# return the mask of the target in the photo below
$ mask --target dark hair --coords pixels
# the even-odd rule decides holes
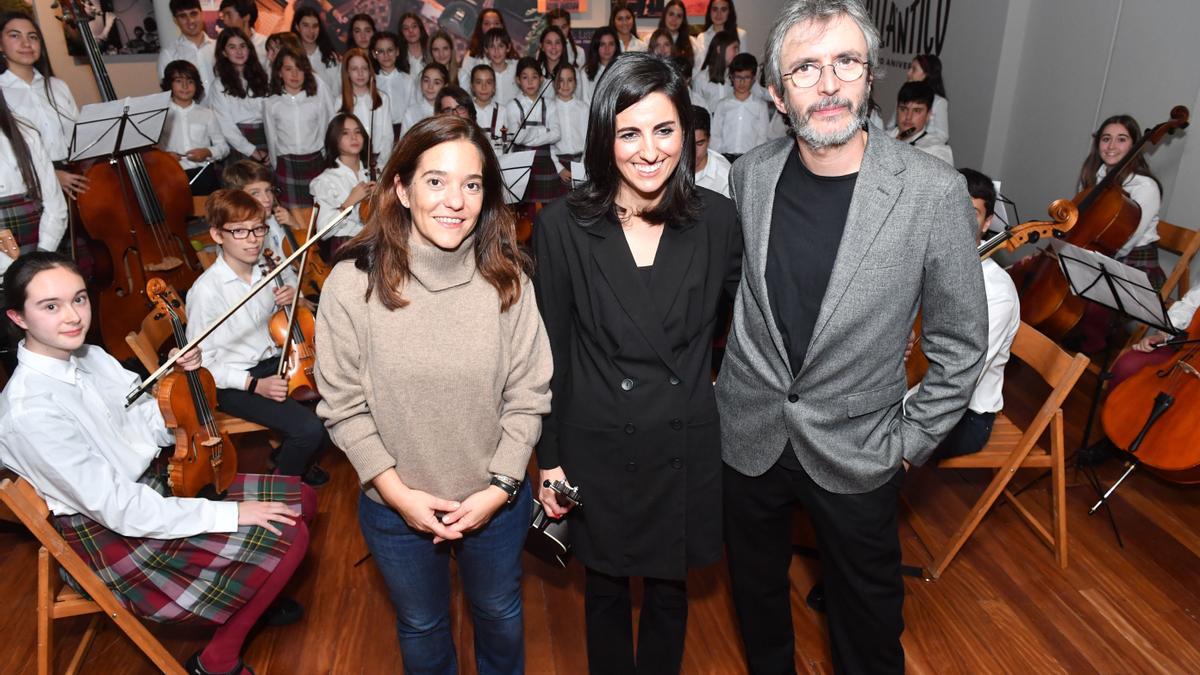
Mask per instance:
[[[372,39],[377,29],[374,18],[370,15],[365,13],[357,13],[351,17],[347,24],[348,28],[346,33],[345,46],[346,49],[354,48],[358,46],[353,37],[353,30],[355,22],[365,22],[369,24],[372,30]],[[372,57],[368,53],[368,62],[370,62]],[[369,41],[367,49],[371,46]]]
[[[1087,190],[1095,186],[1097,182],[1097,173],[1103,162],[1100,156],[1099,143],[1104,129],[1111,124],[1121,124],[1125,129],[1135,145],[1142,136],[1142,130],[1136,119],[1128,115],[1121,114],[1112,116],[1103,121],[1092,136],[1091,150],[1082,167],[1079,179],[1080,190]],[[1139,174],[1151,178],[1158,186],[1161,195],[1163,185],[1150,169],[1143,154],[1127,165],[1122,175],[1113,179],[1119,184],[1123,184],[1132,174]]]
[[[733,0],[724,0],[729,5],[729,13],[728,18],[722,29],[725,30],[733,30],[736,36],[737,30],[737,14],[735,5]],[[706,31],[713,26],[711,15],[712,6],[715,0],[709,0],[705,13],[705,20],[703,28]]]
[[[269,90],[272,95],[281,95],[285,92],[280,72],[285,58],[291,58],[304,73],[303,91],[309,96],[315,96],[317,92],[317,81],[310,62],[302,50],[296,50],[282,43],[272,63],[271,77]]]
[[[2,88],[0,88],[0,130],[8,139],[16,159],[19,170],[29,197],[40,203],[42,196],[41,186],[35,166],[33,165],[31,152],[21,131],[22,122],[16,115],[12,113],[6,101]]]
[[[458,73],[458,63],[454,38],[446,31],[440,29],[429,37],[429,43],[427,52],[429,62],[436,62],[432,54],[433,42],[439,39],[443,40],[449,44],[450,48],[450,55],[449,64],[440,64],[446,67],[448,75],[449,81],[457,81]]]
[[[562,52],[558,61],[554,68],[556,69],[564,64],[569,63],[567,56],[567,42],[565,36],[559,28],[552,26],[547,26],[542,32],[538,39],[539,50],[538,51],[537,60],[540,69],[544,77],[551,78],[556,77],[556,70],[552,70],[544,52],[540,47],[547,35],[557,35],[562,43]]]
[[[397,23],[397,35],[402,36],[404,22],[410,19],[414,21],[419,29],[420,41],[423,57],[428,57],[428,47],[429,35],[421,18],[417,13],[409,11],[401,15]],[[406,60],[408,59],[408,44],[402,37],[398,43],[398,47],[402,45]]]
[[[352,47],[345,52],[342,57],[341,78],[341,103],[339,107],[342,112],[353,113],[355,105],[353,87],[350,78],[349,63],[352,58],[359,57],[364,59],[368,68],[369,76],[368,87],[371,98],[371,111],[380,108],[382,104],[382,98],[378,90],[371,58],[362,48]]]
[[[698,105],[692,105],[693,117],[693,132],[703,131],[707,134],[711,134],[711,116],[707,109]]]
[[[500,20],[501,27],[489,29],[489,33],[492,30],[503,30],[507,35],[507,27],[503,15],[498,9],[492,8],[487,8],[480,11],[473,30],[469,38],[468,55],[476,58],[481,57],[486,46],[486,42],[484,42],[485,33],[483,30],[483,18],[489,13],[495,14]]]
[[[410,277],[409,255],[412,224],[410,211],[402,205],[392,185],[411,187],[421,158],[425,152],[443,143],[465,139],[476,147],[483,160],[483,204],[475,230],[472,234],[476,266],[479,274],[497,290],[501,311],[506,311],[520,299],[523,273],[531,273],[531,261],[518,245],[514,216],[504,203],[501,169],[485,132],[472,121],[449,115],[433,115],[414,124],[397,143],[383,171],[379,184],[388,187],[376,191],[371,200],[370,215],[363,231],[354,237],[339,254],[339,259],[353,259],[356,268],[369,274],[365,301],[375,292],[381,304],[389,310],[396,310],[409,304],[402,292]]]
[[[566,55],[567,61],[573,65],[583,66],[583,64],[574,64],[578,47],[572,32],[570,30],[572,21],[570,12],[562,7],[555,7],[550,9],[544,14],[547,25],[552,25],[555,20],[566,20],[568,30],[565,34],[567,42],[570,46],[566,51]]]
[[[905,82],[900,88],[897,95],[897,103],[923,103],[931,111],[935,95],[932,87],[927,82],[921,81],[914,81],[912,82]]]
[[[609,62],[610,67],[615,60],[616,55],[620,53],[620,49],[619,38],[615,30],[608,26],[603,26],[594,31],[588,47],[587,59],[585,66],[585,73],[589,79],[595,79],[601,65],[599,55],[599,47],[601,38],[605,36],[611,37],[615,43],[616,49],[613,60]]]
[[[257,219],[265,219],[266,214],[265,210],[257,200],[242,189],[226,188],[213,192],[205,202],[205,221],[209,228],[221,229],[229,222],[241,222]]]
[[[397,52],[396,63],[396,68],[402,72],[409,73],[411,67],[406,48],[402,49],[403,41],[397,34],[387,31],[378,31],[372,36],[369,47],[373,67],[377,75],[380,71],[381,67],[374,54],[380,41],[391,41]]]
[[[38,273],[55,268],[64,268],[83,278],[82,272],[74,261],[65,255],[56,252],[44,251],[35,251],[20,255],[8,268],[3,275],[5,292],[4,297],[4,313],[13,335],[19,338],[23,336],[23,330],[9,319],[7,319],[7,312],[12,310],[23,314],[27,297],[27,287]]]
[[[199,102],[203,100],[205,91],[199,71],[193,63],[183,60],[170,61],[165,67],[163,77],[159,84],[163,91],[171,91],[174,78],[181,76],[191,79],[194,83],[195,87],[194,102]]]
[[[939,57],[933,54],[921,54],[912,59],[917,63],[925,74],[925,78],[923,81],[929,84],[935,94],[946,98],[946,90],[944,84],[942,72],[942,63]]]
[[[514,59],[518,57],[515,47],[509,34],[502,29],[494,28],[486,32],[483,37],[483,49],[486,50],[487,46],[498,40],[507,47],[506,58]]]
[[[587,143],[584,158],[588,181],[568,195],[568,206],[574,216],[583,223],[590,223],[616,212],[615,201],[621,179],[612,150],[616,140],[616,121],[619,114],[652,93],[661,92],[670,99],[680,120],[679,133],[683,134],[682,152],[677,166],[662,188],[662,197],[652,209],[639,215],[648,222],[657,224],[672,221],[688,221],[699,216],[700,204],[694,185],[694,153],[690,151],[694,144],[692,107],[687,88],[678,72],[664,60],[645,53],[628,53],[615,61],[598,85],[593,95],[589,114]]]
[[[729,46],[740,41],[736,32],[727,30],[722,30],[714,35],[707,49],[701,70],[707,71],[710,82],[722,84],[726,83],[726,72],[729,65],[726,61],[725,52]]]
[[[528,69],[532,69],[536,71],[541,75],[542,71],[539,61],[533,57],[526,56],[519,59],[514,70],[514,77],[519,79],[522,72]]]
[[[437,70],[443,79],[443,87],[451,82],[448,71],[441,63],[430,62],[423,67],[415,84],[419,90],[421,86],[421,81],[425,73],[432,69]],[[435,108],[436,106],[436,96],[435,98]]]
[[[469,84],[473,86],[474,78],[477,72],[486,71],[492,74],[494,82],[496,78],[495,70],[489,65],[485,63],[481,63],[474,66],[471,71]]]
[[[169,5],[169,10],[172,16],[184,11],[193,9],[202,11],[200,0],[170,0]]]
[[[358,125],[363,135],[364,142],[359,157],[362,166],[367,166],[370,159],[372,145],[371,140],[365,126],[357,116],[349,112],[341,111],[334,115],[327,127],[324,138],[323,168],[328,169],[336,167],[341,154],[339,147],[339,142],[346,123],[352,121]]]
[[[627,0],[613,0],[610,11],[610,18],[608,26],[616,30],[615,18],[618,12],[624,11],[628,11],[633,19],[633,24],[631,28],[631,36],[637,39],[637,14]],[[618,38],[618,49],[623,51],[623,47]]]
[[[60,109],[51,88],[51,81],[54,75],[45,46],[43,42],[39,46],[39,57],[32,67],[43,76],[42,85],[44,89],[45,98],[59,116],[60,128],[64,118],[70,118],[66,111]],[[0,13],[0,33],[4,30],[10,22],[17,20],[25,20],[32,24],[40,37],[43,32],[32,16],[26,12],[13,10]],[[9,68],[5,58],[0,58],[0,73],[6,72]],[[63,128],[63,134],[67,135],[67,130]]]
[[[318,31],[316,41],[316,45],[321,54],[321,62],[328,67],[338,64],[338,55],[333,43],[326,30],[319,12],[313,6],[303,6],[295,12],[291,26],[291,32],[299,36],[299,25],[302,19],[309,17],[315,18],[318,23]]]
[[[667,55],[667,58],[673,58],[677,53],[675,45],[668,30],[661,28],[656,28],[647,41],[647,51],[654,54],[655,43],[660,37],[665,38],[670,48],[670,54]]]
[[[750,71],[752,74],[757,73],[758,63],[756,57],[751,54],[745,52],[741,52],[734,57],[729,64],[728,69],[730,73]]]
[[[247,184],[258,182],[266,182],[274,187],[275,181],[275,175],[273,170],[262,163],[248,159],[243,159],[226,165],[221,175],[223,185],[227,188],[244,189]]]
[[[670,61],[672,67],[676,69],[679,73],[686,81],[690,81],[692,77],[693,67],[693,62],[689,59],[683,56],[675,56]]]
[[[695,56],[694,49],[690,37],[687,19],[687,9],[682,0],[669,0],[664,6],[657,28],[664,31],[670,36],[670,32],[666,25],[667,10],[673,6],[678,6],[684,15],[683,23],[674,39],[675,56],[685,56],[690,62],[694,62]]]
[[[994,184],[991,178],[976,170],[968,168],[959,168],[959,172],[966,180],[968,193],[971,198],[984,200],[985,209],[985,217],[991,217],[995,212],[995,204],[997,200],[997,196]]]
[[[214,72],[227,94],[235,98],[264,97],[269,93],[269,79],[258,58],[255,47],[249,37],[239,28],[226,28],[219,35],[215,45],[214,64]],[[242,69],[241,78],[237,72],[236,67],[223,53],[232,38],[241,38],[248,48],[248,58]]]
[[[257,21],[259,12],[255,0],[222,0],[219,6],[218,11],[223,10],[229,7],[233,8],[240,16],[248,18],[252,24]]]
[[[452,97],[458,105],[465,107],[468,112],[468,117],[472,122],[476,122],[476,113],[474,104],[470,94],[460,87],[456,85],[447,85],[442,88],[435,97],[435,114],[445,114],[440,108],[441,100],[445,97]]]

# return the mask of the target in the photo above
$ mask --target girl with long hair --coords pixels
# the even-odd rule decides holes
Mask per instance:
[[[306,6],[296,10],[292,20],[291,31],[299,37],[304,52],[309,60],[313,71],[326,87],[330,87],[330,93],[337,91],[340,85],[339,56],[332,39],[324,27],[320,14],[314,7]]]
[[[371,140],[362,123],[354,114],[343,111],[335,115],[326,129],[324,139],[324,170],[310,183],[310,190],[319,209],[318,228],[322,227],[333,219],[340,211],[351,206],[355,207],[349,216],[328,236],[330,241],[329,254],[335,254],[348,239],[363,230],[363,221],[358,210],[361,202],[370,195],[375,185],[368,172],[368,156]]]
[[[369,54],[371,41],[377,30],[374,19],[370,14],[359,13],[351,16],[345,42],[345,49],[358,48]]]
[[[57,249],[67,229],[67,205],[48,153],[42,144],[36,128],[15,115],[7,103],[7,89],[0,89],[0,194],[0,223],[12,233],[21,253],[27,253],[38,249],[52,251]],[[4,271],[14,260],[0,250],[0,272]]]
[[[595,30],[588,48],[588,54],[581,81],[581,87],[584,100],[590,101],[599,82],[613,63],[618,53],[618,39],[616,31],[610,27],[605,26]]]
[[[216,115],[222,133],[231,147],[231,155],[234,161],[244,157],[265,163],[268,156],[267,141],[263,124],[263,103],[269,92],[269,78],[251,41],[240,28],[227,28],[218,36],[215,54],[213,91],[209,93],[209,105]]]
[[[450,82],[448,73],[445,67],[438,63],[429,63],[423,67],[417,81],[418,93],[413,98],[405,114],[404,125],[405,130],[412,128],[418,121],[435,114],[437,93]]]
[[[401,52],[401,39],[394,33],[384,31],[373,34],[370,50],[375,66],[375,75],[376,85],[380,91],[386,94],[389,100],[393,140],[402,134],[404,114],[408,107],[414,92],[413,78],[407,71],[407,56]]]
[[[625,0],[617,0],[611,5],[609,27],[615,31],[618,37],[618,46],[621,53],[634,52],[647,52],[647,44],[638,37],[637,32],[636,14]]]
[[[566,41],[565,36],[558,28],[548,25],[539,37],[539,48],[537,58],[543,77],[551,80],[555,78],[558,72],[559,66],[567,62],[565,55]]]
[[[665,5],[657,29],[665,30],[673,42],[676,56],[681,56],[687,59],[690,64],[694,64],[697,52],[696,39],[690,33],[687,20],[687,9],[682,0],[669,0]]]
[[[742,239],[734,204],[716,193],[695,187],[692,109],[684,79],[667,61],[647,54],[626,54],[617,60],[596,91],[590,107],[585,161],[588,181],[538,214],[533,229],[538,301],[554,357],[553,406],[538,446],[539,484],[560,479],[578,487],[586,508],[569,511],[569,536],[576,556],[587,569],[584,594],[589,669],[594,673],[678,673],[686,633],[688,569],[718,562],[722,558],[721,457],[717,412],[711,377],[712,346],[720,300],[733,296],[740,277]],[[636,654],[632,631],[631,577],[642,577],[644,587]],[[551,517],[568,516],[550,488],[542,488],[539,499]]]
[[[455,51],[454,39],[445,30],[438,30],[429,37],[429,63],[436,63],[444,67],[448,74],[447,84],[458,82],[459,66]]]
[[[323,134],[336,108],[328,93],[329,88],[320,86],[308,58],[300,51],[284,48],[276,56],[272,67],[271,94],[264,103],[264,121],[270,160],[276,171],[276,184],[280,191],[280,203],[287,209],[305,208],[313,205],[309,184],[323,169]]]
[[[697,38],[695,45],[695,51],[696,55],[706,54],[712,40],[716,34],[722,31],[732,31],[736,35],[739,45],[743,46],[748,45],[746,30],[738,26],[736,8],[733,0],[709,0],[705,13],[704,30]]]
[[[485,36],[489,31],[497,29],[502,30],[507,34],[508,30],[502,14],[497,9],[489,8],[481,10],[474,28],[468,40],[468,49],[463,58],[459,72],[459,79],[460,83],[470,76],[471,70],[480,63],[487,63]],[[469,81],[463,84],[464,88],[468,88]]]
[[[454,115],[439,115],[420,121],[401,138],[384,170],[367,227],[348,244],[323,287],[317,322],[317,380],[323,396],[317,408],[338,447],[346,453],[363,488],[358,509],[360,527],[397,612],[396,627],[405,668],[413,672],[450,673],[457,667],[450,620],[450,561],[453,554],[475,628],[475,659],[479,672],[519,675],[525,668],[520,557],[530,517],[531,489],[525,479],[529,458],[540,434],[542,416],[549,411],[550,351],[528,276],[531,264],[517,242],[514,218],[504,203],[501,169],[485,135],[474,123]]]
[[[731,31],[718,32],[709,42],[705,57],[698,72],[693,77],[691,88],[696,103],[713,112],[720,101],[732,95],[731,75],[728,71],[730,63],[741,50],[736,34]]]
[[[668,32],[664,29],[660,28],[656,28],[649,38],[647,51],[656,56],[667,59],[673,58],[676,54],[675,45]]]
[[[362,49],[353,48],[342,54],[341,112],[354,114],[363,126],[370,140],[371,166],[382,166],[388,159],[394,140],[390,97],[376,86],[376,76],[368,56]]]
[[[405,57],[399,62],[410,67],[406,72],[415,73],[428,62],[428,49],[429,37],[423,21],[419,15],[413,12],[407,12],[400,17],[399,25],[400,35],[403,41],[401,52]]]
[[[561,7],[556,7],[548,10],[545,14],[547,24],[558,28],[564,35],[568,45],[566,52],[568,62],[577,68],[582,68],[586,62],[586,52],[576,41],[571,31],[571,12]]]

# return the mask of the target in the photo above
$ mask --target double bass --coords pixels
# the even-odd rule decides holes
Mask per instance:
[[[187,236],[186,219],[192,214],[192,198],[187,177],[179,162],[167,153],[154,149],[142,149],[94,163],[84,173],[90,182],[90,188],[77,199],[81,220],[89,236],[99,244],[97,269],[106,270],[96,281],[99,293],[95,301],[100,334],[107,351],[120,360],[132,357],[133,353],[124,340],[126,334],[136,330],[153,303],[145,293],[147,277],[156,276],[178,289],[186,290],[200,274],[201,267]],[[83,11],[78,0],[60,0],[64,22],[76,27],[103,100],[114,101],[118,98],[101,56],[98,45],[87,25],[89,18]],[[136,132],[128,128],[123,132],[132,135]]]
[[[216,386],[212,374],[203,367],[193,371],[169,373],[161,379],[156,397],[166,425],[175,432],[175,449],[168,461],[168,483],[174,495],[180,497],[194,497],[209,488],[217,495],[224,494],[238,472],[236,450],[227,433],[220,430],[216,421]],[[157,311],[170,318],[176,343],[181,347],[187,344],[186,329],[178,311],[182,304],[177,294],[160,278],[152,278],[147,283],[146,294],[154,303]]]
[[[1156,145],[1166,137],[1188,126],[1189,112],[1185,106],[1177,106],[1170,112],[1170,119],[1147,130],[1121,161],[1107,172],[1105,177],[1089,190],[1081,191],[1073,200],[1079,211],[1078,222],[1064,239],[1070,244],[1112,256],[1133,236],[1140,220],[1141,208],[1123,189],[1122,182],[1132,164],[1151,146]],[[1044,252],[1036,259],[1013,270],[1014,282],[1021,296],[1021,319],[1052,339],[1061,340],[1080,322],[1087,302],[1072,293],[1057,261]]]

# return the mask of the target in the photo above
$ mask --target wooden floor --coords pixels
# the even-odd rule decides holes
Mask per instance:
[[[1164,483],[1147,474],[1135,474],[1112,504],[1125,547],[1119,548],[1106,517],[1085,514],[1096,496],[1074,471],[1069,477],[1070,568],[1060,572],[1051,554],[1007,505],[996,508],[938,582],[907,579],[905,646],[910,673],[1068,672],[1073,673],[1200,673],[1200,490]],[[322,461],[335,477],[322,491],[311,552],[290,593],[305,603],[306,620],[290,627],[263,630],[251,640],[245,659],[261,674],[401,673],[391,608],[372,562],[356,565],[366,552],[355,518],[356,481],[345,459],[330,454]],[[586,670],[582,608],[582,573],[578,564],[563,572],[527,558],[524,592],[528,673],[578,675]],[[35,545],[19,528],[0,526],[0,636],[0,673],[35,673],[34,580]],[[694,572],[689,581],[691,604],[684,673],[736,674],[744,671],[724,566]],[[906,492],[930,523],[949,533],[985,484],[987,473],[922,469],[910,476]],[[818,561],[798,556],[792,564],[792,600],[799,672],[832,672],[823,618],[805,606],[803,597],[818,573]],[[113,627],[107,627],[92,648],[84,673],[151,673],[154,669]],[[206,634],[153,627],[170,650],[183,660],[203,643]],[[461,596],[456,595],[455,624],[461,672],[476,673],[471,657],[469,620],[464,620]],[[1091,387],[1086,375],[1067,410],[1071,447],[1079,437]],[[928,563],[928,554],[905,523],[901,531],[906,563],[917,565]],[[82,619],[60,628],[59,666],[82,630]],[[1112,461],[1099,471],[1107,483],[1122,469]],[[245,462],[262,461],[262,438],[258,440]],[[1009,397],[1010,411],[1023,405]]]

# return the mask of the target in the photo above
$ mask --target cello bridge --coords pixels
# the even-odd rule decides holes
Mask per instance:
[[[1188,374],[1200,379],[1200,371],[1199,371],[1189,363],[1181,360],[1182,361],[1177,362],[1178,367]]]
[[[183,261],[177,257],[173,256],[164,256],[160,261],[152,263],[147,263],[145,266],[146,270],[154,272],[168,272],[177,268],[183,265]]]

